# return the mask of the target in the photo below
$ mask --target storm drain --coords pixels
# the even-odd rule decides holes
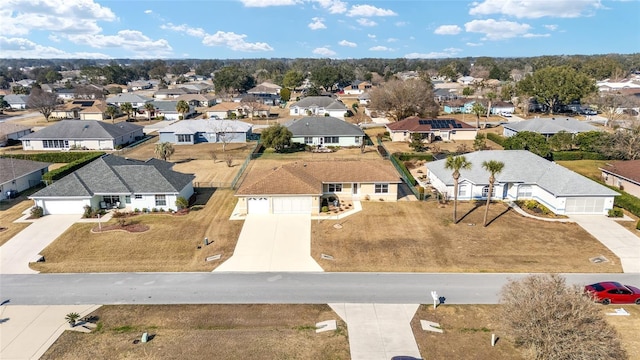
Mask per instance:
[[[590,262],[595,263],[595,264],[609,262],[609,260],[605,257],[601,255],[596,257],[590,258]]]

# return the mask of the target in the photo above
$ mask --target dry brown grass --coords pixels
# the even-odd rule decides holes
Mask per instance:
[[[452,224],[452,202],[442,209],[436,202],[382,202],[375,200],[362,202],[363,211],[340,220],[312,221],[312,255],[326,271],[350,272],[355,271],[444,272],[622,272],[619,262],[613,253],[576,224],[547,222],[523,217],[512,211],[503,203],[491,204],[488,218],[491,222],[487,228],[482,226],[484,207],[474,208],[473,202],[460,202],[458,208],[458,218],[468,213],[458,224]],[[601,255],[613,260],[609,263],[592,264],[588,259]],[[334,260],[321,260],[321,253],[332,255]],[[343,228],[337,229],[332,226],[339,222]]]
[[[638,337],[638,329],[640,329],[640,306],[634,305],[623,305],[625,306],[616,305],[615,307],[611,306],[603,306],[602,312],[605,313],[612,312],[617,308],[623,308],[632,315],[628,316],[609,316],[605,315],[608,323],[614,327],[620,336],[620,338],[623,348],[627,351],[628,359],[640,359],[640,337]]]
[[[491,347],[491,334],[495,333],[500,337],[502,333],[497,320],[499,307],[495,305],[441,305],[435,311],[431,305],[421,305],[411,323],[412,329],[423,359],[524,359],[524,357],[511,341],[501,337],[494,347]],[[434,321],[440,324],[444,333],[438,333],[422,330],[420,320]]]
[[[24,214],[21,214],[33,205],[33,201],[29,200],[24,196],[21,196],[15,199],[9,199],[0,201],[0,246],[5,243],[22,230],[27,227],[31,223],[14,223],[14,221],[18,219]]]
[[[228,143],[224,152],[222,150],[223,145],[216,143],[201,143],[193,145],[174,145],[175,152],[168,161],[178,163],[193,160],[211,160],[211,152],[214,151],[217,155],[218,161],[222,161],[226,155],[230,155],[236,160],[243,159],[252,151],[255,146],[254,142],[247,143]],[[126,153],[126,157],[142,160],[146,160],[155,157],[154,150],[158,139],[155,137]]]
[[[163,306],[104,306],[93,313],[102,324],[101,329],[89,334],[67,331],[51,346],[41,359],[116,359],[121,358],[144,359],[350,359],[349,346],[344,323],[340,321],[338,330],[324,333],[315,333],[315,324],[321,321],[340,318],[326,305],[167,305]],[[135,339],[139,340],[143,332],[147,332],[154,337],[147,343],[132,344]]]
[[[128,218],[126,222],[137,222],[151,227],[148,231],[141,233],[110,232],[102,233],[91,233],[91,229],[95,227],[96,223],[77,223],[41,252],[47,258],[46,262],[32,264],[33,268],[42,272],[154,272],[177,271],[210,271],[231,256],[234,250],[243,222],[228,220],[236,201],[231,190],[209,190],[199,189],[196,210],[192,210],[189,214],[181,216],[165,214],[149,214]],[[205,262],[205,257],[222,254],[221,260],[215,262]],[[204,237],[208,237],[213,243],[200,249],[204,242]],[[115,218],[109,223],[116,223]]]

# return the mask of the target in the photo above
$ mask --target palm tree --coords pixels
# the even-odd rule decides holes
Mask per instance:
[[[453,219],[454,223],[458,223],[457,216],[457,206],[458,188],[460,173],[459,171],[462,169],[470,169],[472,165],[465,157],[466,156],[448,156],[445,165],[445,169],[453,170],[452,176],[454,180],[454,196]]]
[[[480,128],[479,120],[480,116],[484,114],[486,110],[483,105],[479,102],[475,101],[471,109],[471,112],[476,115],[476,128]]]
[[[105,110],[105,114],[109,116],[110,116],[112,123],[114,123],[114,116],[118,114],[118,110],[115,106],[111,105],[109,105]]]
[[[130,120],[130,114],[132,113],[133,109],[132,104],[128,102],[126,102],[120,105],[121,111],[125,112],[127,115],[127,121]]]
[[[152,102],[147,102],[146,104],[145,102],[144,108],[147,113],[148,121],[151,121],[151,113],[155,111],[155,107]]]
[[[154,151],[155,155],[165,161],[170,158],[170,157],[175,151],[175,150],[172,144],[168,142],[160,142],[156,144]]]
[[[65,317],[65,320],[69,323],[71,327],[75,327],[78,319],[80,318],[80,314],[79,314],[76,312],[70,312],[72,313],[68,313]]]
[[[182,100],[179,100],[176,105],[176,109],[181,115],[181,120],[185,118],[185,116],[184,115],[190,111],[190,107],[188,103],[186,101]]]
[[[494,185],[495,179],[495,175],[501,173],[504,167],[504,163],[499,161],[493,160],[488,161],[484,161],[481,166],[491,174],[489,178],[489,187],[487,197],[486,207],[484,215],[484,226],[487,227],[487,217]]]
[[[491,91],[487,93],[486,94],[485,96],[488,101],[487,112],[487,119],[488,119],[491,113],[492,103],[497,97],[497,95],[495,92]]]

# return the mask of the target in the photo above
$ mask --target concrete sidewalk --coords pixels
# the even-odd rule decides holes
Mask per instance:
[[[37,272],[29,268],[29,262],[34,262],[37,258],[39,253],[64,232],[74,223],[80,220],[81,215],[47,215],[31,222],[33,223],[17,234],[10,240],[0,247],[0,274],[33,274]]]
[[[298,214],[286,215],[247,215],[232,257],[216,268],[213,272],[236,272],[240,271],[259,272],[304,271],[322,272],[323,270],[310,255],[311,227],[311,216]]]
[[[351,356],[351,360],[388,360],[395,356],[409,356],[417,359],[421,357],[410,323],[419,307],[417,304],[328,304],[347,324]]]
[[[70,326],[65,320],[66,313],[78,312],[82,318],[100,307],[93,305],[69,305],[47,306],[22,306],[2,305],[0,309],[0,359],[7,360],[16,360],[39,359],[65,330],[71,330]],[[77,326],[75,330],[86,330],[80,326]]]
[[[619,224],[611,218],[601,215],[570,215],[569,218],[574,221],[598,240],[610,250],[619,257],[624,273],[640,273],[640,238]]]

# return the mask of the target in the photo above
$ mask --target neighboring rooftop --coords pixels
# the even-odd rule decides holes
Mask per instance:
[[[205,120],[199,119],[201,120],[186,120],[180,121],[159,130],[160,133],[191,134],[202,132],[248,132],[252,127],[252,125],[238,120],[219,120],[209,119]]]
[[[307,136],[324,136],[328,135],[345,136],[363,136],[365,135],[362,129],[357,126],[340,119],[334,117],[324,116],[312,116],[310,117],[306,117],[290,122],[285,125],[292,133],[294,137]]]
[[[583,132],[594,131],[599,131],[599,128],[573,118],[563,117],[553,117],[551,118],[538,118],[512,123],[503,124],[503,127],[517,132],[528,131],[544,134],[555,134],[562,131],[574,134]]]
[[[47,167],[52,164],[48,163],[40,162],[28,160],[8,158],[0,158],[0,184],[8,182],[23,176]]]
[[[640,159],[636,160],[617,161],[609,163],[599,169],[602,171],[622,177],[630,181],[640,185]]]
[[[299,107],[303,108],[318,107],[327,109],[340,110],[346,110],[346,106],[342,103],[331,97],[323,96],[308,96],[291,105],[290,107]]]
[[[476,128],[464,122],[453,119],[422,119],[416,116],[413,116],[396,122],[385,125],[392,131],[406,131],[418,133],[427,133],[436,130],[476,130]]]
[[[115,124],[94,120],[62,120],[50,126],[45,127],[38,131],[24,136],[20,140],[56,139],[112,139],[126,135],[143,128],[141,126],[127,122],[122,122]]]

